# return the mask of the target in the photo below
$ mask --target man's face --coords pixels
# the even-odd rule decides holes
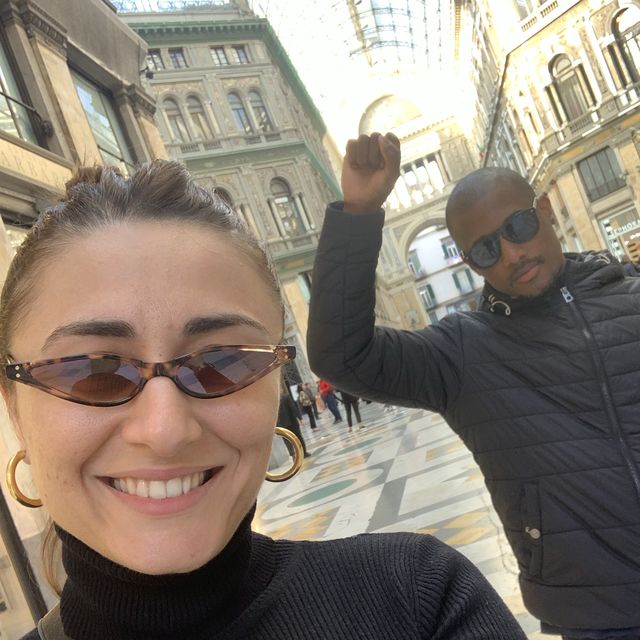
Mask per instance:
[[[465,258],[470,267],[498,291],[513,297],[535,297],[544,292],[563,268],[564,260],[561,247],[552,225],[553,212],[547,196],[541,196],[536,201],[536,209],[540,228],[532,239],[521,244],[509,241],[500,235],[500,255],[495,265],[482,269]],[[482,238],[495,232],[514,211],[531,208],[532,202],[529,196],[508,185],[498,185],[488,194],[480,199],[465,211],[456,213],[450,221],[450,233],[460,249],[467,255],[475,243]]]

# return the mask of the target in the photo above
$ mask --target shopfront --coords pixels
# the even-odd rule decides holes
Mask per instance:
[[[609,249],[614,256],[621,260],[626,258],[633,259],[633,250],[634,244],[640,240],[640,218],[633,204],[627,204],[626,206],[613,212],[600,217],[598,220],[601,231]]]

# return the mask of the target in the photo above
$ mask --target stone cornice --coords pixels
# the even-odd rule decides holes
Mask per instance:
[[[145,92],[139,86],[132,84],[128,85],[124,85],[116,92],[114,96],[118,101],[123,100],[130,104],[134,112],[153,119],[156,109],[155,101]]]
[[[19,0],[17,3],[12,0],[11,4],[15,6],[24,25],[27,34],[30,38],[39,37],[66,57],[67,41],[67,31],[65,27],[51,16],[39,6],[30,0]]]
[[[258,31],[266,32],[268,28],[267,20],[257,18],[237,21],[220,21],[214,22],[210,20],[205,21],[179,22],[174,19],[168,19],[164,22],[138,22],[135,15],[126,16],[125,20],[130,27],[146,40],[150,38],[154,39],[175,36],[182,37],[187,36],[198,36],[204,34],[226,34],[249,33]]]

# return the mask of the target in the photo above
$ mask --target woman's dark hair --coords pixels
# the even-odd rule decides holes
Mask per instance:
[[[279,284],[271,263],[257,240],[224,200],[195,182],[183,165],[175,161],[157,160],[143,165],[127,178],[116,167],[79,167],[66,185],[66,193],[61,201],[47,209],[36,222],[19,248],[9,268],[0,299],[0,356],[3,363],[8,361],[11,340],[17,326],[33,303],[34,285],[51,260],[78,239],[112,226],[141,221],[164,221],[195,225],[223,234],[254,266],[269,288],[282,309]],[[43,560],[48,581],[58,590],[54,549],[57,537],[51,525],[46,533],[43,548]],[[10,393],[12,383],[0,375],[0,383]]]
[[[0,299],[0,356],[2,363],[7,361],[11,337],[20,319],[29,308],[30,296],[39,275],[53,257],[77,239],[110,226],[135,221],[166,221],[197,225],[224,234],[238,249],[250,259],[281,305],[279,284],[271,263],[257,240],[242,221],[218,195],[197,184],[182,165],[176,161],[157,160],[141,166],[131,177],[124,177],[117,168],[110,167],[79,168],[66,186],[66,195],[60,202],[45,211],[31,229],[19,249],[9,268]],[[2,376],[2,384],[9,382]]]

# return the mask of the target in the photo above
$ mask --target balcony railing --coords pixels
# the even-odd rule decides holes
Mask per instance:
[[[640,105],[640,84],[636,84],[623,90],[616,95],[606,100],[599,106],[592,109],[583,115],[564,124],[561,128],[542,140],[542,150],[547,155],[555,152],[560,148],[577,139],[590,130],[603,125],[617,117],[623,112],[635,106]],[[537,158],[535,164],[539,164]]]
[[[283,134],[274,132],[254,134],[249,135],[242,133],[220,138],[187,142],[169,142],[165,145],[169,151],[174,156],[180,156],[184,154],[201,153],[223,149],[228,149],[240,146],[251,146],[259,144],[279,141],[283,139]],[[287,139],[294,136],[286,135]]]
[[[281,258],[283,254],[306,248],[311,248],[317,246],[319,236],[319,232],[315,230],[295,236],[270,238],[265,242],[268,252],[275,258]]]
[[[537,30],[554,18],[553,14],[560,8],[566,8],[578,2],[580,0],[547,0],[528,15],[525,19],[520,22],[521,31],[529,36],[528,32],[533,29]]]

